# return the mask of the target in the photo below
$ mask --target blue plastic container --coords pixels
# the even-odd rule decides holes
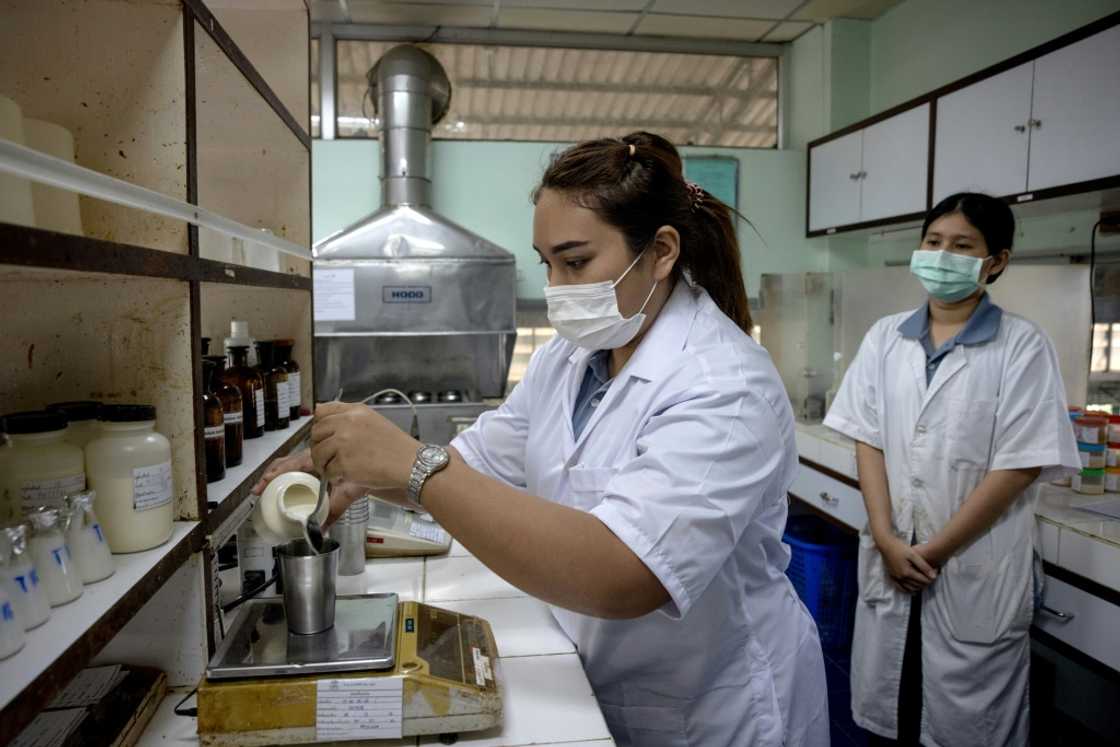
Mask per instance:
[[[815,516],[802,515],[789,517],[783,539],[791,547],[791,560],[786,572],[802,601],[816,622],[823,648],[841,651],[850,647],[854,622],[855,605],[858,593],[857,568],[858,540]]]

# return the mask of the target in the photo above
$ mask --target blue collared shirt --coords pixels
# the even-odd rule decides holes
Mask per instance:
[[[609,350],[599,350],[592,355],[582,381],[575,404],[573,415],[573,429],[575,437],[578,440],[584,428],[608,390],[611,382],[609,370]]]
[[[991,302],[989,294],[985,292],[981,297],[980,302],[962,329],[954,337],[935,349],[931,338],[928,303],[924,305],[902,323],[897,331],[905,338],[920,340],[926,353],[927,363],[926,367],[927,385],[931,382],[942,361],[958,344],[973,345],[989,342],[998,334],[1003,311],[1000,307]]]

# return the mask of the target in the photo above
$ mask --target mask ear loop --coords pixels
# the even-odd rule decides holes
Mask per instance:
[[[622,281],[636,265],[644,255],[646,249],[643,249],[631,264],[624,272],[611,286],[612,290],[616,288],[618,284],[622,282]]]

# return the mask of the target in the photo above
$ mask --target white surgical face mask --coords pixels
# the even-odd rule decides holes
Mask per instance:
[[[560,336],[580,347],[594,350],[613,349],[626,345],[636,336],[645,320],[644,310],[657,286],[656,280],[638,312],[629,318],[623,317],[619,309],[615,289],[642,257],[644,250],[616,281],[562,286],[548,286],[544,288],[549,320]]]

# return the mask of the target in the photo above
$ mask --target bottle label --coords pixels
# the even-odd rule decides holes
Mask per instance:
[[[277,403],[278,413],[280,418],[287,418],[290,410],[289,382],[281,382],[277,384]]]
[[[0,610],[0,617],[6,622],[14,621],[15,617],[12,605],[8,602],[4,602]]]
[[[24,482],[21,489],[24,510],[37,506],[47,505],[57,507],[62,505],[64,496],[85,490],[86,482],[84,472],[66,477],[46,480],[32,480]]]
[[[265,411],[264,394],[262,390],[259,389],[254,391],[254,400],[257,419],[257,427],[260,428],[264,426],[265,420]]]
[[[297,407],[301,406],[301,374],[298,372],[293,373],[289,372],[290,407]]]
[[[223,440],[225,435],[225,430],[224,425],[208,426],[204,429],[204,438],[207,440]]]
[[[224,424],[228,426],[235,425],[243,423],[243,412],[239,410],[237,411],[224,413]]]
[[[95,535],[97,544],[105,544],[105,541],[102,530],[99,523],[94,523],[88,529]]]
[[[134,494],[133,499],[134,511],[141,512],[154,509],[170,504],[172,500],[172,474],[170,461],[161,464],[133,469]]]

